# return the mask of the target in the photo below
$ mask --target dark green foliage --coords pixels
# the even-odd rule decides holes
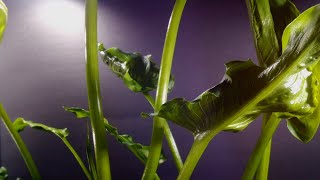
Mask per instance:
[[[115,73],[118,77],[122,79],[127,87],[131,90],[135,92],[139,92],[146,93],[157,88],[157,86],[159,75],[159,69],[153,61],[151,55],[143,56],[138,53],[126,53],[117,48],[111,48],[106,50],[103,45],[104,44],[99,44],[99,51],[101,55],[102,59],[105,64],[109,66],[113,73]],[[173,89],[174,83],[174,79],[171,75],[170,80],[168,87],[169,91]]]
[[[7,180],[8,178],[8,173],[6,168],[4,167],[0,167],[0,180]]]
[[[264,69],[255,65],[250,61],[245,62],[235,61],[226,64],[227,68],[226,74],[224,79],[221,83],[206,91],[193,101],[189,101],[179,98],[166,103],[154,114],[170,120],[190,130],[195,134],[204,133],[207,131],[218,131],[225,130],[238,131],[243,129],[262,112],[275,112],[278,117],[287,118],[289,122],[290,131],[302,141],[307,142],[312,138],[318,127],[320,119],[318,111],[319,92],[319,76],[317,72],[319,69],[318,61],[320,53],[320,4],[307,10],[298,17],[285,29],[282,39],[282,46],[283,52],[276,62]]]
[[[104,121],[105,128],[111,135],[116,138],[118,142],[126,146],[139,160],[145,164],[147,160],[150,148],[149,146],[142,145],[139,143],[134,142],[132,137],[126,134],[119,134],[117,129],[108,123],[106,119]],[[76,115],[77,118],[84,118],[89,117],[89,111],[80,108],[74,107],[64,107],[65,111],[71,112]],[[162,164],[166,159],[165,157],[162,153],[158,163]]]

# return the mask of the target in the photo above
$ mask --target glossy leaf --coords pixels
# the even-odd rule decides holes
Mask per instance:
[[[258,59],[261,65],[265,66],[269,66],[277,60],[281,54],[281,39],[283,31],[288,24],[299,15],[299,11],[296,8],[293,3],[288,0],[246,0],[249,13],[251,28],[254,35],[254,38],[256,49]]]
[[[19,132],[23,131],[25,128],[26,127],[28,126],[32,128],[44,131],[50,132],[54,134],[63,139],[67,137],[69,133],[67,129],[66,128],[62,129],[53,128],[45,125],[44,124],[36,123],[31,121],[27,121],[22,118],[18,118],[14,121],[13,125],[15,129]]]
[[[4,167],[0,167],[0,180],[7,180],[8,178],[8,173],[6,168]]]
[[[3,2],[4,1],[0,0],[0,40],[2,39],[4,32],[6,28],[8,15],[8,10],[6,6]]]
[[[158,79],[159,75],[159,69],[153,61],[151,55],[143,56],[138,53],[126,53],[117,48],[111,48],[107,50],[104,48],[103,44],[99,44],[99,49],[102,59],[105,64],[109,66],[113,73],[115,73],[118,77],[122,79],[127,87],[131,90],[135,92],[139,92],[146,93],[157,88]],[[174,79],[171,75],[168,87],[169,91],[173,89],[174,83]]]
[[[119,134],[117,128],[114,127],[108,123],[105,118],[104,123],[105,127],[107,131],[108,132],[114,137],[116,138],[118,142],[126,146],[141,162],[145,164],[147,161],[148,156],[150,148],[149,146],[146,146],[139,143],[134,142],[132,137],[126,134]],[[65,111],[71,112],[76,115],[77,118],[84,118],[89,117],[89,111],[88,111],[84,109],[73,107],[64,107]],[[166,161],[166,158],[162,152],[159,161],[160,164]]]
[[[249,61],[245,62],[239,62],[239,61],[227,63],[227,70],[225,78],[221,83],[205,92],[193,101],[189,101],[179,98],[165,103],[155,115],[171,120],[179,125],[188,129],[195,134],[204,133],[208,131],[215,131],[228,130],[237,131],[243,129],[262,112],[276,112],[279,117],[288,118],[297,118],[302,120],[316,111],[318,104],[319,79],[313,72],[318,61],[320,53],[320,4],[307,10],[292,22],[285,30],[282,41],[284,52],[275,63],[265,69],[260,68]]]

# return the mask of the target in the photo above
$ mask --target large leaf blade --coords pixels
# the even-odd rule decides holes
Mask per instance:
[[[278,115],[288,118],[300,118],[313,113],[318,105],[316,97],[319,86],[319,79],[312,73],[320,54],[320,4],[309,9],[293,21],[285,30],[284,37],[282,42],[286,44],[284,52],[275,63],[262,71],[254,65],[247,62],[232,62],[233,66],[229,66],[229,71],[227,66],[227,76],[231,77],[228,81],[228,78],[221,83],[207,91],[191,102],[183,99],[175,99],[164,104],[156,115],[168,119],[192,131],[195,135],[209,131],[234,130],[241,130],[258,114],[262,112],[277,112]],[[297,102],[293,108],[288,101],[283,101],[284,94],[288,95],[288,99],[294,97]],[[301,92],[294,90],[301,85],[301,83],[306,84]],[[307,97],[300,100],[295,95],[300,93]],[[208,104],[208,106],[203,106],[195,107],[199,102]],[[234,129],[226,128],[235,124],[241,125]],[[301,74],[305,76],[297,79]],[[255,71],[249,72],[252,67]],[[266,104],[269,100],[272,104]],[[278,107],[282,107],[280,113]],[[292,112],[292,108],[297,110]],[[271,93],[274,96],[270,97]]]
[[[131,90],[135,92],[139,92],[146,93],[157,88],[157,86],[159,75],[159,69],[156,64],[153,60],[151,55],[143,56],[138,53],[127,53],[117,48],[113,48],[107,49],[104,48],[103,44],[99,44],[99,51],[101,55],[103,62],[110,67],[111,71],[116,74],[120,78],[121,78],[126,86]],[[174,85],[174,79],[171,75],[168,87],[169,91],[171,91]]]

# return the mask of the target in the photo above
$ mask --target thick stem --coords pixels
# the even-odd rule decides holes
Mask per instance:
[[[86,176],[87,176],[88,180],[92,180],[91,176],[88,170],[79,156],[75,150],[71,145],[67,139],[65,138],[61,138],[61,139],[73,155],[82,169]]]
[[[98,60],[97,39],[97,0],[86,0],[86,12],[85,16],[86,30],[86,64],[87,86],[90,116],[92,127],[93,139],[94,147],[98,178],[100,180],[107,180],[111,179],[108,150],[107,151],[106,133],[104,128],[102,107],[101,102],[100,88],[99,75]]]
[[[3,121],[8,131],[12,137],[16,144],[25,162],[33,180],[40,180],[41,178],[41,177],[35,164],[30,153],[27,148],[24,142],[18,132],[15,130],[11,120],[10,119],[1,103],[0,105],[0,117]]]
[[[204,151],[213,137],[221,131],[214,131],[216,132],[204,133],[200,134],[196,136],[195,137],[194,142],[189,153],[182,169],[177,179],[178,180],[185,180],[190,179],[191,176],[194,170]]]
[[[162,104],[166,102],[167,98],[169,79],[170,78],[172,62],[179,26],[182,14],[184,8],[187,0],[176,0],[171,16],[168,27],[166,38],[162,55],[158,85],[156,96],[155,109],[156,113],[158,111]],[[164,124],[166,123],[165,119],[160,118],[155,116],[154,120],[153,129],[150,152],[146,166],[144,172],[142,179],[147,180],[153,180],[158,166],[158,162],[160,155],[162,146],[162,142],[164,130]]]
[[[270,158],[271,148],[272,144],[272,140],[271,138],[267,146],[268,147],[266,147],[257,170],[256,175],[256,180],[267,180],[268,178],[268,174]],[[263,117],[263,122],[262,129],[266,126],[267,122],[271,120],[272,122],[272,118],[278,118],[274,116],[272,116],[269,114],[264,114]]]
[[[281,120],[280,118],[275,117],[276,116],[273,114],[270,116],[274,116],[274,117],[270,117],[270,118],[265,127],[264,127],[260,136],[253,152],[249,160],[244,173],[242,177],[243,180],[250,180],[254,179],[255,174],[258,167],[261,161],[262,156],[264,153],[266,148],[270,142],[271,139]]]

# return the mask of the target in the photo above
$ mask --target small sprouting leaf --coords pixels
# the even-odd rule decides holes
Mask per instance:
[[[8,173],[6,168],[4,167],[0,167],[0,180],[7,180],[8,178]]]
[[[312,7],[297,17],[284,31],[282,41],[283,52],[277,61],[264,70],[256,66],[250,62],[232,62],[227,64],[227,73],[223,82],[205,92],[193,101],[187,101],[183,99],[175,99],[164,104],[155,115],[168,119],[190,130],[195,134],[203,133],[207,131],[211,131],[215,132],[223,130],[231,130],[235,131],[243,129],[247,125],[260,113],[265,112],[271,113],[274,112],[280,117],[289,119],[291,126],[294,125],[300,130],[294,134],[300,137],[302,132],[306,136],[310,137],[310,133],[298,128],[302,121],[317,116],[319,87],[319,77],[314,70],[319,69],[318,62],[320,54],[320,5]],[[303,123],[306,128],[313,124],[311,129],[312,133],[319,123]],[[293,119],[299,119],[299,123]]]
[[[4,31],[5,31],[7,23],[8,14],[8,10],[6,6],[3,2],[4,1],[0,0],[0,40],[2,39]]]
[[[85,110],[85,109],[74,107],[63,107],[65,111],[71,112],[71,113],[75,114],[77,118],[86,118],[90,116],[88,111]]]
[[[32,128],[45,131],[50,132],[56,135],[61,138],[66,138],[68,135],[69,134],[67,129],[66,128],[62,129],[53,128],[45,125],[44,124],[36,123],[31,121],[27,121],[22,118],[18,118],[14,121],[13,125],[15,129],[19,132],[23,131],[25,128],[26,127],[28,126]]]
[[[131,90],[135,92],[139,92],[146,93],[157,88],[158,79],[159,75],[159,69],[153,61],[151,55],[143,56],[138,53],[126,53],[117,48],[111,48],[107,50],[104,48],[103,44],[99,44],[99,51],[101,55],[102,59],[105,64],[109,66],[113,73],[115,73],[118,77],[122,79],[127,87]],[[170,80],[169,82],[168,89],[170,92],[174,85],[174,80],[173,76],[170,76]]]
[[[106,119],[105,118],[104,123],[106,129],[110,134],[111,135],[116,138],[118,142],[126,146],[142,163],[146,163],[149,153],[150,147],[148,146],[143,145],[139,143],[134,142],[132,137],[126,134],[119,134],[117,128],[114,127],[108,123]],[[64,107],[65,111],[71,112],[77,116],[77,118],[82,118],[89,117],[89,111],[86,110],[81,108],[73,107]],[[160,164],[164,162],[166,158],[163,153],[161,153],[159,161]]]
[[[299,11],[296,8],[293,3],[288,0],[247,0],[247,5],[249,12],[250,22],[252,31],[254,35],[254,39],[256,48],[257,56],[260,63],[265,66],[269,66],[277,60],[281,54],[281,39],[283,31],[288,24],[299,15]]]

